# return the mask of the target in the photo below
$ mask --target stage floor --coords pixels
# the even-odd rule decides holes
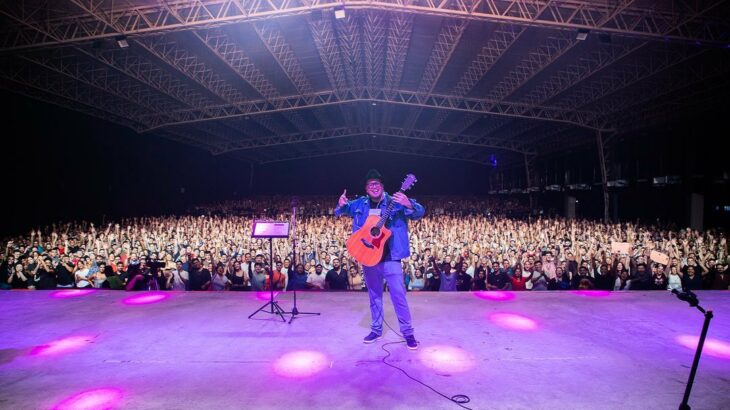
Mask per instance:
[[[399,338],[388,329],[382,342],[365,346],[360,340],[370,331],[367,293],[298,293],[299,311],[322,312],[321,316],[300,316],[290,325],[269,314],[260,313],[251,320],[247,319],[269,296],[252,293],[132,293],[117,291],[99,291],[87,294],[17,291],[0,293],[0,409],[103,408],[150,409],[460,409],[455,405],[380,362],[386,354],[381,345]],[[681,402],[703,316],[666,292],[645,292],[584,294],[568,292],[491,293],[410,293],[409,299],[420,350],[408,351],[403,343],[385,347],[393,353],[387,360],[447,395],[464,394],[471,398],[471,409],[675,409]],[[689,404],[695,409],[730,409],[730,292],[698,292],[702,305],[715,312]],[[285,310],[291,310],[291,293],[280,294],[277,298]],[[393,327],[398,325],[387,297],[386,319]]]

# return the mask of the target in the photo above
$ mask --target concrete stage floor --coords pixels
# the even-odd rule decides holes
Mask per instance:
[[[38,291],[0,292],[0,409],[103,408],[148,409],[454,409],[459,407],[381,363],[381,344],[399,339],[388,330],[383,341],[365,346],[360,339],[369,332],[369,311],[366,293],[298,293],[299,311],[322,312],[321,316],[299,317],[290,325],[262,312],[250,320],[246,317],[265,302],[265,296],[252,293],[133,293],[109,291],[58,293]],[[666,292],[597,293],[593,294],[541,292],[491,293],[409,293],[420,350],[408,351],[403,343],[387,346],[393,355],[387,360],[448,395],[468,394],[473,409],[676,409],[681,401],[703,316]],[[698,292],[702,305],[715,311],[690,402],[693,409],[730,409],[730,292]],[[388,298],[385,319],[392,325],[398,325]],[[277,296],[284,309],[291,310],[291,293]]]

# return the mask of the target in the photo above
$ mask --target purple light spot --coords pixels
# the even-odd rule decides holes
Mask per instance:
[[[75,394],[63,400],[53,407],[53,410],[90,410],[111,409],[119,407],[123,394],[121,390],[113,388],[99,388]]]
[[[281,356],[274,364],[274,369],[276,373],[282,376],[292,378],[305,378],[316,374],[325,369],[328,365],[328,358],[323,354],[316,351],[295,351]]]
[[[30,356],[45,356],[59,354],[75,350],[87,344],[91,343],[93,337],[89,336],[75,336],[53,341],[47,344],[34,347],[28,354]]]
[[[508,313],[494,313],[489,316],[489,319],[495,324],[500,327],[512,330],[529,331],[537,329],[537,323],[531,319],[520,315]]]
[[[421,363],[427,367],[439,372],[450,373],[459,373],[471,370],[475,364],[475,359],[468,352],[456,347],[445,345],[437,345],[435,346],[430,346],[422,350],[419,356]]]
[[[475,296],[481,299],[496,301],[507,301],[515,298],[515,294],[511,292],[497,291],[478,291],[474,292]]]
[[[581,296],[598,298],[607,297],[611,295],[611,291],[601,290],[575,290],[570,293]]]
[[[122,300],[122,303],[126,305],[142,305],[158,303],[170,297],[169,293],[155,292],[148,292],[142,294],[131,296]]]
[[[730,359],[730,343],[718,339],[710,338],[706,338],[702,353],[714,357],[722,359]],[[677,343],[693,351],[697,348],[699,341],[699,336],[687,335],[680,335],[675,338]]]
[[[72,289],[68,290],[62,290],[54,291],[49,294],[49,297],[61,299],[77,297],[87,295],[95,292],[97,289]]]
[[[271,292],[269,291],[259,291],[254,293],[254,296],[256,300],[266,301],[270,300]],[[274,298],[276,298],[280,293],[281,292],[275,291],[274,294]]]

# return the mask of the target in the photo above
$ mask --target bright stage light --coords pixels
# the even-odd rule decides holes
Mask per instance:
[[[473,356],[464,350],[456,347],[445,345],[437,345],[424,348],[419,354],[419,358],[423,365],[439,372],[448,373],[459,373],[471,370],[475,364],[475,360]]]
[[[52,341],[47,344],[34,347],[28,354],[30,356],[49,356],[64,353],[78,349],[90,343],[94,338],[90,336],[74,336]]]
[[[494,313],[489,316],[490,321],[500,327],[511,330],[529,331],[537,329],[537,323],[531,319],[521,315],[509,313]]]
[[[123,393],[120,389],[112,388],[99,388],[75,394],[65,399],[52,408],[55,410],[87,410],[110,409],[119,408],[121,404],[120,402],[123,397]]]
[[[600,298],[607,297],[611,295],[611,291],[601,290],[576,290],[569,292],[575,295],[583,296],[587,297]]]
[[[473,293],[477,298],[494,301],[506,301],[514,299],[515,297],[514,293],[501,291],[478,291]]]
[[[280,357],[274,364],[274,371],[279,375],[290,378],[304,378],[309,377],[318,373],[325,369],[329,364],[327,357],[322,353],[315,351],[294,351],[286,354]]]
[[[254,298],[254,299],[264,301],[268,301],[270,298],[270,291],[256,291],[258,292],[253,292]],[[278,291],[274,291],[274,298],[276,298],[281,292]]]
[[[53,298],[62,299],[83,296],[96,292],[96,289],[70,289],[68,290],[61,290],[50,292],[49,297]]]
[[[703,348],[702,354],[722,359],[726,359],[730,360],[730,342],[712,338],[706,338]],[[680,335],[675,338],[675,341],[679,344],[690,349],[693,353],[698,346],[699,336],[687,335]]]
[[[147,292],[142,294],[132,296],[122,300],[123,304],[132,306],[137,305],[141,305],[158,303],[170,297],[170,293],[152,292]]]

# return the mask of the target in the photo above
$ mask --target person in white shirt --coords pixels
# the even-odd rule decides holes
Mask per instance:
[[[681,278],[679,274],[678,267],[674,264],[670,269],[668,276],[668,281],[667,290],[671,291],[675,289],[682,291],[682,287]]]
[[[315,267],[315,272],[308,275],[307,280],[307,284],[309,288],[317,290],[325,290],[325,275],[321,272],[323,272],[323,268],[322,264],[317,264]]]
[[[319,262],[322,266],[323,267],[323,271],[327,272],[333,268],[333,266],[331,262],[331,257],[327,252],[323,251],[321,253],[321,258],[322,258]]]
[[[77,288],[82,288],[91,287],[91,283],[87,280],[89,275],[89,270],[86,266],[83,260],[79,259],[76,265],[74,275],[76,282]]]
[[[621,269],[617,277],[614,286],[614,291],[626,291],[631,289],[631,279],[629,279],[629,275],[627,269]]]
[[[186,291],[186,285],[189,279],[189,275],[187,271],[184,270],[181,262],[177,262],[175,269],[171,270],[172,276],[171,290],[180,291]]]

